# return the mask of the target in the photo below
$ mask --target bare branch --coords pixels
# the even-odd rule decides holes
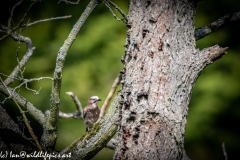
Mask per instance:
[[[8,26],[9,30],[11,27],[11,23],[13,16],[14,11],[16,7],[20,5],[23,1],[24,0],[21,0],[12,7],[8,21]]]
[[[112,86],[112,88],[109,93],[104,103],[101,108],[100,116],[98,117],[102,118],[105,114],[106,109],[114,94],[117,88],[117,87],[119,84],[122,78],[122,75],[121,72],[115,80]]]
[[[193,76],[195,76],[196,79],[198,76],[204,68],[210,64],[211,64],[216,60],[220,58],[227,53],[226,52],[227,47],[223,48],[218,45],[214,45],[214,46],[209,47],[195,53],[193,53],[193,57],[192,58],[193,62],[192,69],[194,69],[194,72],[197,73],[197,74]]]
[[[59,0],[58,4],[61,2],[65,2],[66,4],[70,4],[75,5],[79,4],[80,0],[77,0],[77,2],[73,2],[66,0]]]
[[[59,117],[62,118],[83,118],[83,109],[81,104],[79,100],[76,95],[72,92],[66,92],[67,95],[71,96],[76,106],[77,110],[75,112],[71,113],[66,113],[59,111]],[[45,116],[48,117],[50,114],[50,110],[46,110],[45,112]]]
[[[120,21],[123,21],[125,23],[129,22],[128,21],[127,15],[114,3],[109,0],[102,0],[102,1],[111,12],[113,14],[114,18]],[[118,18],[114,12],[111,6],[112,6],[124,17],[122,19]]]
[[[72,92],[66,92],[67,95],[71,96],[75,104],[80,116],[80,118],[83,118],[83,109],[81,104],[77,96]]]
[[[79,31],[84,24],[86,20],[95,7],[98,5],[98,0],[91,0],[90,2],[74,26],[69,35],[60,49],[56,60],[56,65],[54,73],[54,81],[52,87],[51,97],[51,101],[50,114],[47,120],[47,128],[49,128],[49,132],[47,129],[44,133],[43,131],[42,141],[44,148],[49,148],[53,149],[56,143],[58,132],[58,123],[57,125],[59,112],[60,98],[60,93],[62,78],[62,72],[64,65],[65,59],[68,51],[70,47],[76,38],[77,35]]]
[[[38,110],[35,106],[34,108],[33,104],[28,101],[17,93],[12,90],[15,90],[9,87],[6,88],[1,82],[0,85],[0,92],[7,96],[12,98],[16,100],[16,101],[21,107],[25,108],[32,117],[33,117],[43,128],[46,122],[45,117],[41,110]],[[12,94],[9,94],[10,93]]]
[[[238,21],[240,20],[240,12],[237,12],[232,14],[226,15],[206,26],[199,28],[195,30],[195,39],[198,40],[205,37],[206,36],[210,34],[227,25],[233,22]]]
[[[228,160],[228,158],[225,147],[225,144],[223,142],[222,147],[225,160]]]
[[[49,77],[39,77],[41,78],[36,78],[26,79],[22,79],[22,78],[19,80],[23,81],[21,84],[14,88],[14,91],[19,88],[23,85],[25,84],[25,88],[31,91],[35,94],[39,94],[39,91],[38,91],[28,88],[27,84],[34,81],[39,81],[44,79],[48,79],[53,80],[53,78]]]
[[[29,27],[38,23],[45,22],[49,21],[54,20],[64,19],[71,18],[71,15],[67,15],[65,16],[57,17],[47,18],[49,19],[44,19],[32,22],[33,23],[29,23],[27,24],[21,26],[23,27]]]
[[[36,48],[32,46],[32,42],[30,38],[21,36],[19,35],[12,34],[13,39],[18,41],[18,40],[25,43],[27,48],[26,54],[24,55],[22,59],[9,76],[4,82],[5,85],[7,85],[13,82],[15,80],[11,77],[16,77],[21,69],[21,68],[25,66],[27,62],[32,55],[35,49]]]
[[[33,131],[32,127],[31,127],[27,118],[25,114],[25,110],[24,112],[22,109],[14,98],[12,94],[11,93],[8,89],[8,88],[3,82],[2,78],[0,76],[0,80],[3,85],[7,91],[10,96],[13,97],[13,100],[14,102],[17,106],[20,111],[21,115],[22,114],[25,125],[26,125],[31,136],[34,140],[36,144],[36,145],[41,152],[42,150],[42,149],[36,136]]]

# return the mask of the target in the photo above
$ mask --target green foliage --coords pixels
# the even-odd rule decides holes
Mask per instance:
[[[226,27],[202,39],[197,42],[197,48],[203,49],[204,48],[215,44],[219,44],[223,47],[229,47],[227,55],[224,56],[206,68],[198,79],[193,92],[189,109],[189,114],[187,122],[185,143],[185,147],[190,158],[196,160],[209,159],[224,159],[222,147],[224,141],[229,160],[230,159],[234,159],[238,154],[240,141],[239,136],[240,132],[236,129],[240,120],[240,110],[239,106],[240,102],[240,77],[239,70],[240,66],[239,62],[240,54],[239,56],[240,49],[239,45],[240,43],[239,36],[240,34],[237,28],[239,28],[239,21]],[[233,1],[203,1],[198,4],[198,8],[195,21],[196,21],[196,28],[203,26],[227,14],[230,14],[239,11],[240,7]]]
[[[230,160],[238,153],[240,140],[239,135],[240,133],[237,128],[240,120],[240,76],[239,71],[240,65],[239,61],[240,57],[239,36],[239,23],[235,23],[220,30],[202,39],[197,42],[197,48],[202,49],[218,43],[223,47],[228,46],[228,54],[207,68],[199,78],[194,89],[189,110],[189,114],[186,131],[186,143],[185,147],[191,159],[223,159],[223,153],[220,145],[225,142],[226,149]],[[107,96],[112,84],[122,67],[120,60],[124,52],[123,44],[125,43],[126,32],[126,28],[124,24],[116,20],[104,5],[100,5],[92,14],[80,32],[74,43],[70,49],[65,63],[61,93],[61,106],[60,110],[66,112],[74,112],[76,109],[72,100],[65,92],[72,91],[78,96],[83,106],[87,106],[87,99],[93,95],[97,95],[103,99]],[[28,17],[31,22],[41,19],[72,14],[72,18],[68,19],[46,22],[37,24],[23,31],[22,34],[31,38],[36,49],[33,55],[25,67],[24,74],[24,78],[29,78],[47,76],[52,77],[56,61],[57,52],[67,37],[72,27],[82,12],[86,5],[87,1],[80,1],[80,4],[75,6],[63,3],[57,4],[58,1],[43,1],[33,7]],[[203,26],[227,14],[239,11],[240,7],[233,0],[229,1],[203,1],[199,2],[196,17],[196,28]],[[25,44],[21,43],[18,53],[18,43],[13,41],[10,37],[0,42],[0,72],[9,75],[17,63],[16,54],[20,60],[26,51]],[[85,134],[85,127],[82,120],[74,119],[59,119],[59,134],[56,149],[61,150],[70,144],[75,140]],[[39,82],[33,82],[28,85],[31,89],[41,89],[38,96],[23,88],[19,92],[27,99],[43,112],[49,108],[50,104],[50,95],[52,82],[49,80],[43,80]],[[24,2],[22,6],[17,9],[14,15],[14,24],[17,24],[26,10],[30,2]],[[103,149],[94,159],[112,159],[113,151]],[[4,106],[13,117],[20,116],[13,103],[7,102]],[[6,16],[1,18],[0,23],[6,25],[8,15],[4,13],[9,13],[8,5],[1,5],[1,14]],[[125,0],[119,1],[114,1],[127,13],[127,5]],[[38,124],[34,130],[40,132]],[[11,86],[19,84],[18,82],[14,82]],[[1,102],[5,98],[0,95]]]

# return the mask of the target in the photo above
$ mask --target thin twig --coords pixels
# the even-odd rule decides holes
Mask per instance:
[[[66,92],[67,95],[71,96],[76,106],[77,110],[75,112],[71,113],[66,113],[59,111],[59,117],[62,118],[83,118],[83,109],[81,104],[77,96],[72,92]],[[45,112],[45,116],[48,117],[50,114],[50,110],[46,110]]]
[[[226,151],[224,142],[223,141],[222,146],[223,152],[225,160],[228,160],[228,157]]]
[[[107,6],[112,14],[113,14],[114,18],[120,21],[124,21],[122,22],[127,23],[128,21],[127,15],[114,3],[109,0],[104,0],[102,1],[106,6],[106,8]],[[111,7],[112,6],[124,17],[122,19],[118,18]]]
[[[48,79],[53,80],[53,78],[49,77],[39,77],[41,78],[36,78],[26,79],[22,79],[23,82],[21,84],[14,88],[14,91],[19,88],[25,84],[26,89],[30,90],[31,91],[35,94],[39,94],[39,91],[38,91],[28,88],[27,84],[34,81],[39,81],[44,79]]]
[[[206,36],[210,34],[227,25],[233,22],[238,21],[240,20],[240,12],[237,12],[232,14],[226,15],[223,17],[222,17],[208,25],[205,26],[197,29],[195,31],[195,39],[198,40],[205,37]]]
[[[115,79],[111,89],[104,103],[101,108],[100,116],[99,117],[101,118],[105,115],[106,109],[109,104],[109,103],[111,100],[117,88],[117,87],[119,84],[122,78],[122,74],[120,72],[118,76],[116,79]]]
[[[14,98],[11,93],[8,89],[8,88],[3,82],[2,78],[0,76],[0,80],[3,85],[8,92],[9,94],[12,98],[12,99],[17,106],[20,111],[21,115],[22,114],[24,122],[25,122],[25,126],[26,125],[31,136],[34,140],[39,150],[42,151],[42,149],[36,136],[33,131],[33,130],[30,125],[28,120],[25,114],[25,111],[23,111]]]
[[[14,98],[17,103],[22,107],[26,109],[31,116],[44,128],[44,126],[46,122],[45,116],[44,115],[41,110],[38,109],[31,103],[23,97],[21,96],[17,93],[12,90],[15,90],[9,87],[6,88],[1,82],[0,84],[0,92],[6,96],[8,96],[10,98]],[[8,93],[10,92],[11,94]]]
[[[21,36],[13,35],[11,36],[16,40],[18,40],[22,42],[25,42],[27,49],[26,53],[23,57],[22,59],[18,64],[13,71],[9,76],[4,82],[5,85],[7,85],[13,82],[15,80],[11,77],[16,77],[21,69],[21,68],[25,66],[27,62],[32,55],[35,49],[36,48],[32,46],[32,42],[30,38]]]
[[[71,96],[73,100],[80,115],[80,118],[83,118],[83,109],[81,103],[76,95],[72,92],[66,92],[67,95]]]
[[[24,27],[29,27],[38,23],[45,22],[49,21],[54,20],[64,19],[71,18],[71,15],[65,15],[67,16],[55,17],[49,18],[35,21],[34,22],[23,25],[21,26]]]
[[[75,5],[79,4],[80,0],[76,1],[78,2],[73,2],[66,0],[59,0],[58,4],[61,2],[65,2],[67,4],[71,4]]]
[[[20,5],[23,1],[24,0],[21,0],[12,7],[8,21],[8,26],[9,30],[11,27],[11,23],[13,16],[14,11],[16,7]]]

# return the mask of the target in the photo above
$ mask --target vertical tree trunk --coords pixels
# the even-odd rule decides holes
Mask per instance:
[[[126,50],[125,55],[122,60],[124,64],[124,74],[122,84],[121,98],[119,110],[120,114],[118,140],[119,143],[115,155],[115,159],[163,159],[182,159],[184,150],[184,144],[185,128],[189,101],[193,86],[198,74],[201,69],[195,69],[193,58],[196,52],[195,46],[194,29],[194,24],[195,6],[194,1],[188,0],[130,0],[129,19],[127,35]]]

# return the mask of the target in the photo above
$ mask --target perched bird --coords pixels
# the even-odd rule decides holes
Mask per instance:
[[[90,131],[89,130],[94,124],[98,119],[99,117],[100,112],[100,108],[97,105],[98,101],[102,101],[101,100],[98,96],[93,96],[88,99],[88,105],[84,108],[83,112],[83,116],[84,122],[86,126],[86,131]]]

